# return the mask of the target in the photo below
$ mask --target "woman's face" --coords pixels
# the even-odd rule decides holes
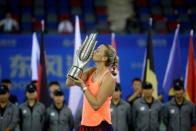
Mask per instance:
[[[96,61],[106,61],[107,59],[106,55],[105,57],[105,52],[107,48],[103,45],[101,45],[94,51],[93,56],[93,60]]]

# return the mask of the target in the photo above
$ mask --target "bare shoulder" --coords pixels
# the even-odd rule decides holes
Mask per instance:
[[[113,78],[111,73],[107,73],[104,77],[102,81],[101,86],[104,86],[104,88],[108,89],[110,93],[111,96],[113,92],[114,92],[115,88],[115,83],[116,83],[114,78]]]
[[[112,83],[110,82],[115,83],[115,79],[113,77],[111,73],[107,73],[103,78],[103,81],[109,83],[107,82]]]

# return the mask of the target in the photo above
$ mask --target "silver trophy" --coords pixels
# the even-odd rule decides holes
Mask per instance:
[[[83,43],[80,48],[76,54],[76,59],[75,57],[74,62],[72,66],[67,75],[68,76],[73,78],[74,79],[78,79],[81,75],[83,71],[83,69],[87,63],[88,63],[92,56],[92,54],[96,45],[97,42],[96,39],[97,34],[95,33],[91,33],[90,36],[86,36],[86,37]]]

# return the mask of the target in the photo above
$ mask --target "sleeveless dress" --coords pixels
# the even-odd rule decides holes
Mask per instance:
[[[84,94],[83,110],[82,115],[82,117],[81,126],[79,130],[80,131],[113,131],[111,123],[111,116],[110,109],[111,97],[108,97],[104,103],[99,109],[95,111],[90,104]],[[86,82],[86,85],[89,92],[94,96],[96,96],[100,88],[100,83],[102,80],[107,73],[109,73],[109,70],[106,70],[100,78],[102,78],[102,79],[94,82],[93,81],[92,79],[94,72],[89,76]]]

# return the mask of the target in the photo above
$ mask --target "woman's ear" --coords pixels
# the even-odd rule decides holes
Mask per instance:
[[[109,58],[105,56],[103,57],[102,58],[103,61],[107,61],[108,59]]]

